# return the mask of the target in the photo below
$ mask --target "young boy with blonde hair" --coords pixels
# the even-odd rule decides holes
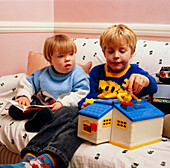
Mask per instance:
[[[145,71],[139,67],[135,64],[129,64],[129,60],[133,57],[136,47],[137,39],[135,33],[131,29],[121,23],[120,25],[116,25],[106,28],[104,32],[101,34],[100,41],[100,45],[102,49],[104,55],[106,59],[106,64],[99,65],[93,68],[90,73],[90,85],[91,90],[89,94],[88,94],[86,98],[102,99],[106,99],[117,98],[118,94],[123,93],[133,93],[139,98],[143,96],[155,93],[157,91],[157,87],[156,80]],[[85,97],[78,105],[82,108],[86,107],[89,103],[85,102]]]
[[[20,120],[25,119],[29,119],[25,124],[25,129],[29,132],[38,132],[41,128],[43,126],[53,118],[53,111],[57,110],[63,106],[78,106],[78,102],[88,94],[90,89],[89,86],[89,77],[83,70],[80,66],[76,65],[75,60],[75,55],[77,51],[77,47],[72,39],[65,35],[60,34],[47,38],[44,44],[44,56],[46,60],[50,63],[50,66],[47,66],[39,70],[34,71],[30,76],[25,76],[20,80],[18,84],[17,93],[15,101],[23,105],[29,106],[31,101],[32,104],[39,104],[47,106],[51,108],[43,108],[39,110],[35,110],[25,113],[21,110],[14,106],[11,106],[9,110],[9,115],[14,119]],[[37,96],[34,96],[32,101],[33,94]]]

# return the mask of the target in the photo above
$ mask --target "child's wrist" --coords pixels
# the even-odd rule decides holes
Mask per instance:
[[[59,103],[62,107],[63,105],[60,101],[56,101],[56,103]]]
[[[27,96],[23,95],[19,96],[15,99],[17,99],[22,97],[26,97],[27,99]]]

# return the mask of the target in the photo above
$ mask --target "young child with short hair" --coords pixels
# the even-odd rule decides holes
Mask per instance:
[[[129,64],[129,60],[133,57],[136,47],[137,39],[135,33],[131,29],[121,23],[120,25],[116,25],[106,28],[102,34],[100,38],[100,45],[102,49],[104,55],[106,59],[106,64],[99,65],[93,68],[90,73],[90,86],[91,90],[89,94],[83,99],[80,101],[79,106],[83,108],[90,104],[84,101],[86,98],[103,99],[108,99],[117,98],[118,94],[123,93],[133,93],[139,98],[143,96],[155,93],[157,90],[157,85],[156,80],[145,71],[139,67],[135,64]]]
[[[47,66],[39,70],[34,71],[30,76],[25,76],[20,80],[18,84],[17,93],[15,101],[23,105],[29,106],[31,101],[33,104],[39,104],[46,105],[51,108],[43,108],[39,110],[35,110],[25,113],[16,107],[12,105],[9,110],[9,115],[14,119],[20,120],[25,119],[29,119],[25,124],[25,129],[29,132],[38,132],[42,126],[53,118],[53,112],[63,106],[78,106],[78,102],[87,95],[90,89],[89,86],[89,78],[87,74],[83,70],[80,66],[76,65],[75,60],[75,55],[77,51],[77,48],[73,40],[66,36],[61,34],[47,38],[44,44],[44,56],[46,60],[50,63],[50,66]],[[35,95],[37,96],[34,96],[32,101],[32,96]],[[52,108],[52,111],[49,109]]]

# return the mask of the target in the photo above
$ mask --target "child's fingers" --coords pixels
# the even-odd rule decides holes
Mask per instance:
[[[63,106],[61,102],[58,101],[54,103],[54,105],[53,103],[51,107],[52,109],[50,110],[55,111],[58,109]]]
[[[133,84],[133,88],[132,88],[134,93],[137,94],[145,87],[149,84],[149,79],[143,75],[139,74],[135,74],[133,75],[134,79]]]
[[[26,107],[26,102],[22,100],[17,100],[19,101],[15,101],[22,105],[25,105]]]
[[[26,106],[30,106],[30,103],[27,101],[19,101],[19,103]]]
[[[126,83],[125,89],[129,92],[133,92],[133,87],[135,78],[134,74],[133,76],[132,74],[127,82],[127,85]]]
[[[141,83],[136,82],[134,86],[133,91],[136,95],[138,93],[143,89],[143,85],[141,85]]]
[[[54,106],[51,110],[53,111],[53,112],[57,110],[58,108]]]
[[[30,103],[28,98],[26,97],[20,97],[15,100],[15,101],[19,103],[20,104],[27,106],[30,106]]]
[[[57,110],[59,107],[55,105],[54,105],[50,107],[52,108],[51,109],[53,112]]]
[[[127,90],[129,92],[135,92],[133,93],[138,94],[144,87],[148,86],[149,82],[149,79],[143,75],[139,74],[132,74],[127,82],[125,88],[124,86],[125,90]]]
[[[28,101],[26,101],[25,104],[26,106],[30,106],[30,102]]]
[[[81,107],[81,109],[82,109],[90,104],[91,103],[84,102]]]
[[[143,80],[140,75],[136,74],[132,74],[134,75],[131,75],[129,82],[130,83],[129,86],[131,88],[128,88],[128,91],[134,92],[136,94],[140,92],[143,88],[144,84],[143,86]]]

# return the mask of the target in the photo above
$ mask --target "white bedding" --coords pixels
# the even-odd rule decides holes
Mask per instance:
[[[11,104],[7,102],[6,99],[11,99],[15,96],[17,83],[20,77],[21,77],[25,74],[23,73],[19,73],[21,74],[17,74],[5,76],[0,77],[0,122],[0,143],[5,144],[6,147],[11,151],[19,154],[22,148],[23,149],[29,141],[36,133],[30,133],[26,132],[24,128],[24,124],[26,121],[27,120],[17,121],[12,119],[8,114],[8,109],[10,105]]]
[[[163,141],[150,145],[146,146],[130,151],[107,143],[96,145],[86,142],[79,147],[70,163],[69,168],[115,168],[113,167],[120,168],[146,168],[150,167],[157,168],[170,167],[170,139],[166,138],[163,138]],[[23,74],[17,74],[1,77],[0,78],[0,135],[0,143],[4,144],[9,150],[19,154],[22,148],[24,148],[29,141],[36,133],[29,133],[25,131],[24,126],[25,120],[21,121],[17,121],[12,119],[8,116],[8,112],[9,104],[5,99],[12,99],[16,92],[16,85],[18,80]]]
[[[170,166],[170,140],[164,137],[162,142],[161,142],[146,146],[133,150],[127,150],[113,145],[108,143],[106,143],[98,145],[91,145],[91,144],[87,142],[81,145],[79,149],[76,152],[70,164],[70,168],[102,168],[162,168],[166,167],[169,168]]]

